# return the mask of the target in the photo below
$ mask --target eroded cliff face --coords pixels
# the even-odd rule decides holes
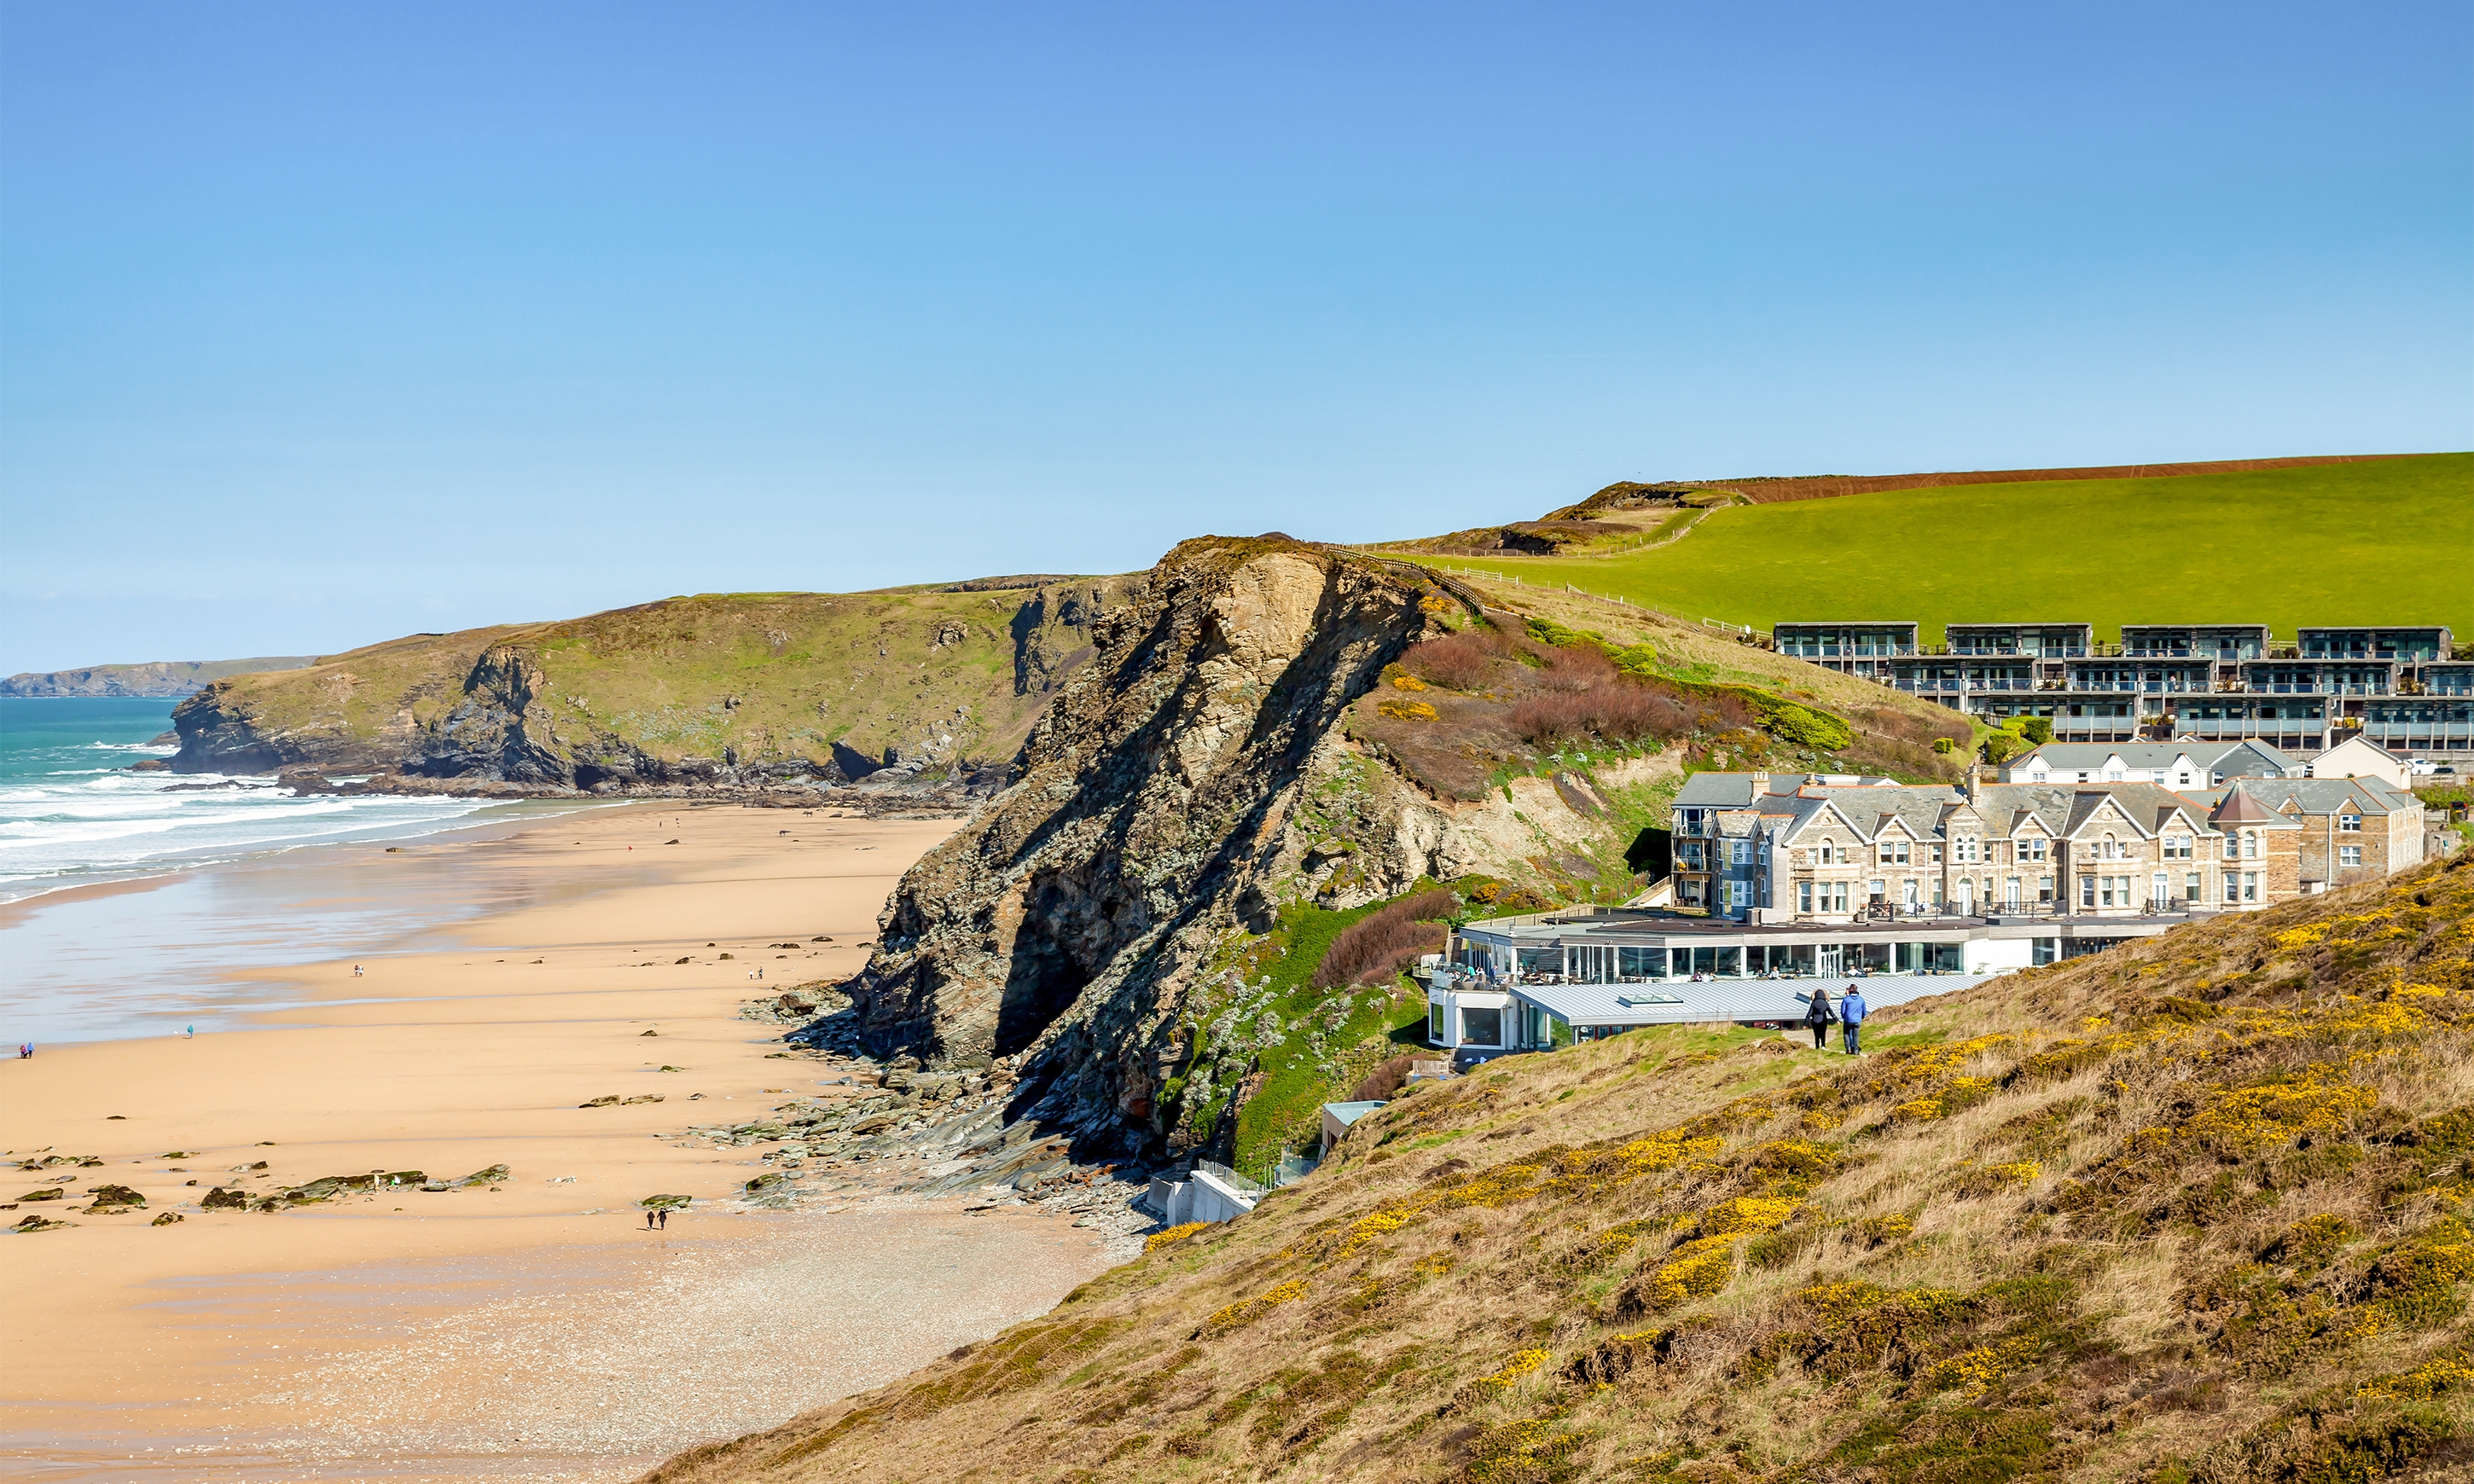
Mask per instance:
[[[882,784],[1001,778],[1038,712],[1092,653],[1091,629],[1140,579],[1036,579],[1030,588],[977,583],[937,590],[869,594],[769,594],[674,599],[566,622],[418,635],[335,657],[301,671],[218,681],[178,707],[176,771],[255,773],[291,768],[389,775],[427,787],[443,782],[548,792],[629,793],[862,781]]]
[[[1326,889],[1334,859],[1349,859],[1344,902],[1396,894],[1429,872],[1487,855],[1441,807],[1354,754],[1340,723],[1403,649],[1435,632],[1454,602],[1419,577],[1281,539],[1202,539],[1181,544],[1152,570],[1147,590],[1095,627],[1096,654],[1033,728],[1009,790],[907,874],[885,917],[879,955],[851,990],[870,1045],[940,1065],[1011,1065],[1032,1090],[1017,1111],[1076,1128],[1093,1155],[1176,1143],[1174,1111],[1154,1105],[1161,1082],[1178,1064],[1177,1014],[1226,941],[1268,924],[1276,902]],[[1364,784],[1345,821],[1334,818],[1330,779],[1352,770]]]

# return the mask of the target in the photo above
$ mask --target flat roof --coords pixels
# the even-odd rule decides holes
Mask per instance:
[[[1750,978],[1657,985],[1661,1004],[1641,998],[1648,986],[1616,984],[1515,985],[1514,993],[1574,1025],[1647,1025],[1726,1020],[1798,1020],[1805,1015],[1809,991],[1816,986],[1828,990],[1835,1000],[1848,983],[1858,985],[1869,1007],[1876,1010],[1973,988],[2000,975],[1956,973],[1932,975],[1874,975],[1779,980]]]
[[[1718,918],[1652,917],[1625,920],[1591,919],[1573,922],[1492,926],[1483,922],[1466,923],[1460,934],[1513,945],[1548,946],[1568,943],[1624,946],[1699,945],[1712,939],[1761,944],[1862,940],[1960,942],[1974,937],[2011,938],[2056,936],[2078,938],[2146,936],[2218,914],[2157,916],[2036,916],[1996,914],[1990,916],[1920,918],[1856,922],[1787,922],[1755,924]]]

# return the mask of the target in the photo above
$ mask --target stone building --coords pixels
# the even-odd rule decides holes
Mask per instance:
[[[1674,801],[1673,901],[1748,922],[2031,917],[2178,916],[2262,907],[2306,891],[2302,838],[2338,801],[2306,791],[2311,780],[2240,779],[2222,788],[2175,791],[2151,783],[1992,784],[1974,774],[1964,786],[1914,786],[1878,778],[1753,773],[1693,775]],[[2420,859],[2400,834],[2383,833],[2385,870]],[[2378,785],[2349,779],[2353,797],[2367,799]],[[2341,822],[2374,816],[2331,815],[2331,839]],[[2258,791],[2279,788],[2272,805]]]

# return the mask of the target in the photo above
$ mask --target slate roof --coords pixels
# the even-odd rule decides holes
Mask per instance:
[[[2354,811],[2382,816],[2400,811],[2421,812],[2421,800],[2372,778],[2317,779],[2254,779],[2242,782],[2241,791],[2271,810],[2282,811],[2289,802],[2298,803],[2302,813],[2314,816]]]
[[[2059,772],[2096,771],[2111,756],[2119,755],[2127,767],[2149,769],[2171,767],[2179,757],[2188,756],[2195,765],[2212,769],[2225,754],[2246,749],[2247,743],[2194,740],[2166,743],[2122,743],[2118,744],[2049,743],[2010,760],[2004,767],[2012,772],[2025,768],[2031,759],[2042,758],[2050,769]],[[2284,765],[2287,755],[2271,748],[2259,750],[2274,756],[2264,759]]]
[[[2107,814],[2106,805],[2143,838],[2154,836],[2178,817],[2196,830],[2207,831],[2209,807],[2225,793],[2184,795],[2148,783],[2079,784],[1983,784],[1973,806],[1961,790],[1946,785],[1832,787],[1805,784],[1791,794],[1765,795],[1752,807],[1749,774],[1716,775],[1704,773],[1690,780],[1735,778],[1744,782],[1733,793],[1746,803],[1719,814],[1719,830],[1729,837],[1748,832],[1756,817],[1770,822],[1785,842],[1805,837],[1817,824],[1841,822],[1865,843],[1880,838],[1895,823],[1918,840],[1946,839],[1952,819],[1971,810],[1987,837],[2007,837],[2026,832],[2031,821],[2049,836],[2073,839]]]
[[[1753,801],[1754,775],[1748,773],[1724,773],[1701,772],[1686,779],[1672,802],[1675,807],[1743,807]]]

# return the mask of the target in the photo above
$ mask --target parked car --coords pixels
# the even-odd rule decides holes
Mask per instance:
[[[2439,763],[2428,758],[2413,758],[2408,762],[2409,773],[2413,776],[2433,776],[2441,771]]]

